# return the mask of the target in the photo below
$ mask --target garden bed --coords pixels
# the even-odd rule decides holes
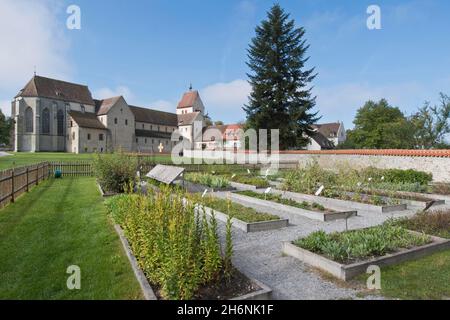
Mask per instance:
[[[105,191],[104,189],[98,181],[97,182],[96,181],[97,185],[97,186],[100,192],[102,197],[105,198],[111,197],[120,194],[118,193],[109,191]]]
[[[340,210],[344,210],[371,211],[382,213],[386,213],[405,210],[407,209],[407,204],[385,205],[376,205],[352,201],[325,197],[305,194],[298,193],[289,191],[285,191],[274,189],[270,192],[282,195],[283,198],[285,198],[300,202],[305,201],[311,202],[315,202],[324,206],[338,211]],[[259,190],[256,192],[260,192]]]
[[[247,233],[265,231],[288,227],[289,223],[289,219],[281,219],[280,217],[273,215],[259,212],[254,209],[227,200],[216,198],[211,198],[202,205],[204,212],[210,216],[214,213],[215,218],[218,220],[226,223],[231,216],[232,226]],[[228,211],[230,214],[223,213]]]
[[[384,225],[366,229],[330,234],[319,232],[314,233],[305,238],[292,242],[284,242],[282,246],[283,253],[298,259],[305,263],[322,270],[342,280],[347,281],[360,274],[365,273],[369,266],[376,265],[380,267],[392,265],[426,256],[441,250],[450,249],[450,240],[432,236],[427,236],[389,223]]]
[[[439,237],[444,238],[450,239],[450,209],[445,210],[441,210],[432,212],[427,212],[419,213],[414,216],[410,218],[406,218],[398,220],[397,223],[402,226],[408,229],[418,232],[428,234]]]
[[[195,204],[199,197],[187,194],[183,192],[172,192],[172,188],[161,186],[159,193],[150,191],[146,196],[139,194],[123,194],[108,199],[105,203],[112,218],[123,230],[122,240],[128,256],[142,287],[148,291],[146,298],[170,300],[213,299],[260,299],[268,297],[270,290],[256,281],[248,278],[237,270],[232,264],[233,246],[231,229],[232,221],[227,219],[223,244],[219,237],[217,220],[214,215],[199,214],[198,208]]]
[[[305,201],[299,202],[281,197],[279,194],[264,194],[251,191],[243,191],[234,193],[230,196],[235,200],[241,201],[250,205],[255,205],[258,207],[267,207],[269,212],[274,210],[302,216],[311,219],[322,221],[330,221],[340,219],[347,219],[357,215],[357,211],[337,211],[323,207],[322,205],[315,203],[310,203]]]
[[[216,284],[212,286],[207,286],[201,287],[193,298],[193,300],[266,300],[270,299],[272,290],[267,286],[259,281],[247,277],[236,269],[233,269],[233,273],[230,279],[228,279],[222,276],[220,281]],[[115,224],[115,229],[120,239],[122,244],[144,296],[146,300],[158,300],[162,298],[157,286],[154,286],[156,290],[154,291],[144,273],[140,268],[137,260],[132,252],[128,242],[120,226]]]

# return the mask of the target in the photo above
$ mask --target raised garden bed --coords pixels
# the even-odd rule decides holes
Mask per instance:
[[[399,219],[397,223],[405,228],[418,232],[428,234],[439,237],[443,238],[450,239],[450,209],[445,210],[441,210],[432,212],[422,212],[417,214],[412,217],[408,218]]]
[[[268,212],[274,210],[284,212],[290,214],[296,214],[311,219],[322,221],[329,221],[341,219],[347,219],[357,215],[357,211],[337,211],[323,207],[322,205],[315,203],[310,203],[305,201],[299,202],[289,199],[283,198],[278,194],[263,194],[251,191],[244,191],[235,193],[230,196],[235,200],[259,207],[263,206],[268,208]]]
[[[223,279],[218,285],[201,288],[194,298],[194,300],[216,299],[221,300],[270,300],[272,290],[267,286],[261,282],[255,279],[249,278],[237,270],[234,270],[233,276],[231,280]],[[120,226],[116,224],[114,227],[120,239],[125,252],[128,258],[134,273],[146,300],[157,300],[162,298],[157,290],[154,291],[144,273],[140,268],[137,260],[133,253],[127,240]]]
[[[106,198],[111,197],[117,195],[118,195],[118,193],[109,191],[105,191],[101,185],[97,180],[97,185],[102,197]]]
[[[300,202],[305,201],[311,202],[315,202],[329,208],[336,210],[345,210],[370,211],[382,213],[386,213],[405,210],[407,209],[407,204],[385,205],[376,205],[352,201],[331,198],[319,196],[303,194],[294,192],[278,190],[279,189],[274,189],[270,192],[282,195],[282,197]],[[261,192],[259,189],[257,192]]]
[[[328,235],[322,232],[316,232],[306,238],[291,242],[283,242],[282,247],[282,252],[312,266],[320,269],[342,280],[347,281],[365,272],[369,266],[376,265],[380,267],[392,265],[426,256],[441,250],[450,249],[450,240],[432,236],[428,236],[391,225],[383,226]],[[384,228],[393,228],[392,231],[382,229]],[[344,258],[344,252],[349,255]]]
[[[212,216],[213,211],[216,219],[226,223],[228,220],[228,214],[224,213],[230,211],[232,226],[247,233],[265,231],[288,227],[289,223],[289,219],[281,219],[280,217],[264,213],[260,213],[253,209],[236,203],[232,203],[228,204],[226,200],[212,198],[203,205],[198,208],[203,208],[205,213]]]

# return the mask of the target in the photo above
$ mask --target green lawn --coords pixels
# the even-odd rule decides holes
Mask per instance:
[[[62,153],[64,152],[56,153],[46,152],[28,153],[22,152],[24,153],[13,153],[12,152],[13,156],[8,156],[0,157],[0,170],[2,170],[31,164],[36,163],[48,161],[88,161],[93,160],[94,154],[84,154]],[[171,160],[169,155],[156,155],[154,156],[149,156],[148,159],[152,161],[158,161],[166,163]]]
[[[141,291],[111,223],[108,219],[104,205],[93,178],[79,178],[75,179],[48,180],[18,199],[16,203],[10,205],[0,211],[0,299],[142,299]],[[70,265],[78,265],[81,270],[81,290],[68,290],[66,284],[69,275],[65,272]]]

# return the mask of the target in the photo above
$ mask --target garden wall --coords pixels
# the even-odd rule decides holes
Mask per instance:
[[[333,170],[340,166],[346,165],[355,168],[363,168],[371,166],[379,168],[392,169],[413,169],[432,173],[435,182],[450,182],[450,150],[339,150],[317,151],[283,151],[268,157],[229,151],[189,151],[185,150],[184,156],[199,159],[216,159],[216,161],[223,161],[243,163],[249,161],[263,163],[267,163],[279,161],[281,168],[288,168],[296,165],[305,166],[310,162],[316,160],[322,167]]]

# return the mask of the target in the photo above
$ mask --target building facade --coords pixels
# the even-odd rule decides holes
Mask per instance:
[[[18,152],[68,152],[77,153],[110,152],[116,150],[122,150],[128,152],[163,153],[170,153],[176,141],[171,141],[172,133],[178,129],[178,114],[165,112],[134,106],[130,106],[122,96],[99,100],[93,99],[89,88],[86,86],[38,76],[34,76],[14,98],[12,102],[12,116],[14,120],[14,131],[13,138],[14,150]]]

